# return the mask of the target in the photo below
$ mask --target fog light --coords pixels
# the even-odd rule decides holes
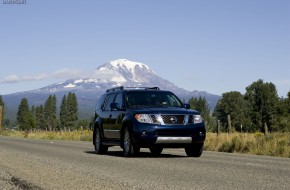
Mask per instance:
[[[200,130],[199,135],[200,137],[204,137],[204,133],[201,131]]]
[[[141,134],[141,136],[146,136],[147,135],[146,131],[142,131]]]

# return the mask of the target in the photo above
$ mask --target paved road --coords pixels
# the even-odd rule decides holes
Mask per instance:
[[[290,159],[271,157],[210,152],[205,151],[203,155],[199,158],[187,158],[183,149],[165,149],[163,153],[160,157],[152,157],[147,149],[141,149],[141,155],[137,158],[123,158],[121,149],[117,147],[110,148],[107,155],[98,155],[94,154],[92,144],[88,142],[52,141],[21,139],[0,136],[0,189],[109,189],[222,189],[290,189]]]

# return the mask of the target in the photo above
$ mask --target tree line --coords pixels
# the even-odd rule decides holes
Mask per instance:
[[[259,80],[246,87],[246,94],[241,94],[240,92],[234,91],[223,93],[221,98],[218,102],[213,112],[211,112],[208,103],[204,97],[192,98],[189,101],[191,108],[200,112],[206,122],[207,130],[211,132],[215,132],[219,129],[224,132],[238,131],[253,132],[265,132],[265,130],[276,132],[290,132],[290,90],[288,93],[286,98],[278,97],[277,91],[275,85],[259,79]],[[63,96],[59,110],[59,114],[57,114],[56,95],[50,95],[43,105],[29,107],[28,100],[25,98],[22,99],[17,112],[17,122],[18,129],[23,130],[37,129],[42,130],[58,130],[75,129],[79,126],[89,126],[89,120],[78,120],[78,104],[76,95],[70,92],[69,94]],[[2,106],[2,122],[5,114],[5,104],[0,95],[0,106]],[[1,123],[5,125],[5,120]]]
[[[240,92],[234,91],[223,93],[221,98],[218,102],[212,114],[205,99],[206,98],[190,98],[189,103],[193,109],[200,111],[206,122],[208,131],[216,132],[219,126],[223,132],[235,131],[258,132],[265,132],[265,130],[276,132],[290,132],[290,90],[288,93],[286,98],[279,98],[277,92],[275,85],[272,83],[265,82],[260,79],[247,87],[246,88],[246,94],[241,94]]]
[[[5,109],[5,104],[2,98],[2,96],[0,96],[0,131],[2,128],[2,123],[4,119],[4,109],[5,111],[4,107]]]
[[[57,113],[57,99],[55,95],[51,95],[46,99],[45,103],[38,106],[31,106],[30,108],[27,98],[22,99],[18,108],[17,117],[17,128],[20,130],[45,130],[49,131],[60,130],[72,130],[78,128],[78,104],[76,94],[69,92],[68,95],[64,95],[61,103],[59,115]]]

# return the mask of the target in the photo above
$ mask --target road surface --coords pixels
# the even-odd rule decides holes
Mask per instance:
[[[0,136],[0,189],[85,189],[179,189],[277,189],[290,189],[290,159],[284,158],[260,156],[235,154],[211,152],[205,151],[200,158],[191,158],[187,157],[183,149],[165,149],[160,157],[152,157],[147,149],[141,149],[141,153],[139,157],[135,158],[126,158],[122,156],[122,150],[118,147],[110,147],[107,155],[96,155],[93,151],[92,143],[88,142],[64,141],[38,140],[25,139],[6,137]]]

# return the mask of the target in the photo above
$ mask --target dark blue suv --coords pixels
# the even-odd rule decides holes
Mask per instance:
[[[122,86],[107,90],[106,93],[99,98],[95,112],[93,140],[96,153],[103,154],[107,152],[109,146],[120,146],[123,150],[124,156],[132,156],[136,155],[140,152],[140,148],[149,148],[152,154],[156,156],[160,154],[164,148],[185,148],[186,156],[194,157],[198,157],[202,154],[206,133],[204,121],[199,112],[189,109],[189,104],[183,104],[178,97],[169,91],[163,91],[156,87],[149,88],[147,87],[122,87]]]

